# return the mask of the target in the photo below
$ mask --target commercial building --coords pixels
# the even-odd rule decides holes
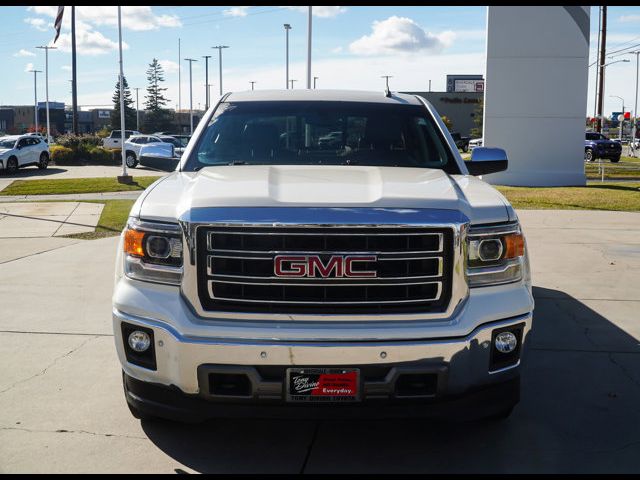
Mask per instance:
[[[478,125],[474,122],[478,115],[482,116],[481,106],[483,97],[483,92],[415,92],[400,92],[418,95],[430,102],[441,116],[446,116],[451,122],[451,130],[459,133],[463,136],[471,136],[471,130]]]

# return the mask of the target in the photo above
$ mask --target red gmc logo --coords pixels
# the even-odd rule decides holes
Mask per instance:
[[[296,256],[280,255],[275,257],[274,262],[274,272],[277,277],[292,277],[327,278],[331,277],[338,278],[345,277],[374,278],[378,275],[376,271],[367,271],[357,269],[357,263],[374,262],[378,259],[373,255],[366,256],[356,255],[346,256],[336,255],[332,256],[324,263],[319,255],[303,256]]]

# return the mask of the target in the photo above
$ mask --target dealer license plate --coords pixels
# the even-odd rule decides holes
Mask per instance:
[[[327,368],[289,368],[286,373],[287,401],[294,402],[352,402],[360,400],[360,377],[358,369]]]

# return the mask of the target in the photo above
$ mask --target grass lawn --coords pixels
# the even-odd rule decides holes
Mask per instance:
[[[2,196],[13,195],[39,195],[62,194],[96,193],[111,192],[143,190],[160,177],[158,176],[143,176],[134,178],[134,183],[130,185],[118,183],[116,178],[91,178],[69,179],[39,180],[15,180],[7,187],[0,192]]]
[[[585,187],[548,187],[544,188],[528,187],[513,187],[499,186],[495,187],[507,198],[514,208],[529,209],[577,209],[623,211],[640,211],[640,183],[626,183],[590,184]]]
[[[129,213],[135,200],[105,200],[103,201],[87,201],[90,203],[103,203],[104,207],[100,219],[96,228],[95,232],[90,232],[68,235],[71,238],[87,239],[88,240],[120,235],[121,231],[125,227]]]

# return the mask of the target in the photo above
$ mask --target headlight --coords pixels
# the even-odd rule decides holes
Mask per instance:
[[[182,239],[178,225],[141,221],[131,218],[124,233],[124,272],[130,278],[145,281],[168,284],[180,284],[182,277]]]
[[[467,243],[467,264],[466,273],[469,287],[477,287],[517,282],[523,279],[523,274],[525,267],[525,241],[519,225],[515,223],[500,227],[478,228],[472,228],[469,233]]]

